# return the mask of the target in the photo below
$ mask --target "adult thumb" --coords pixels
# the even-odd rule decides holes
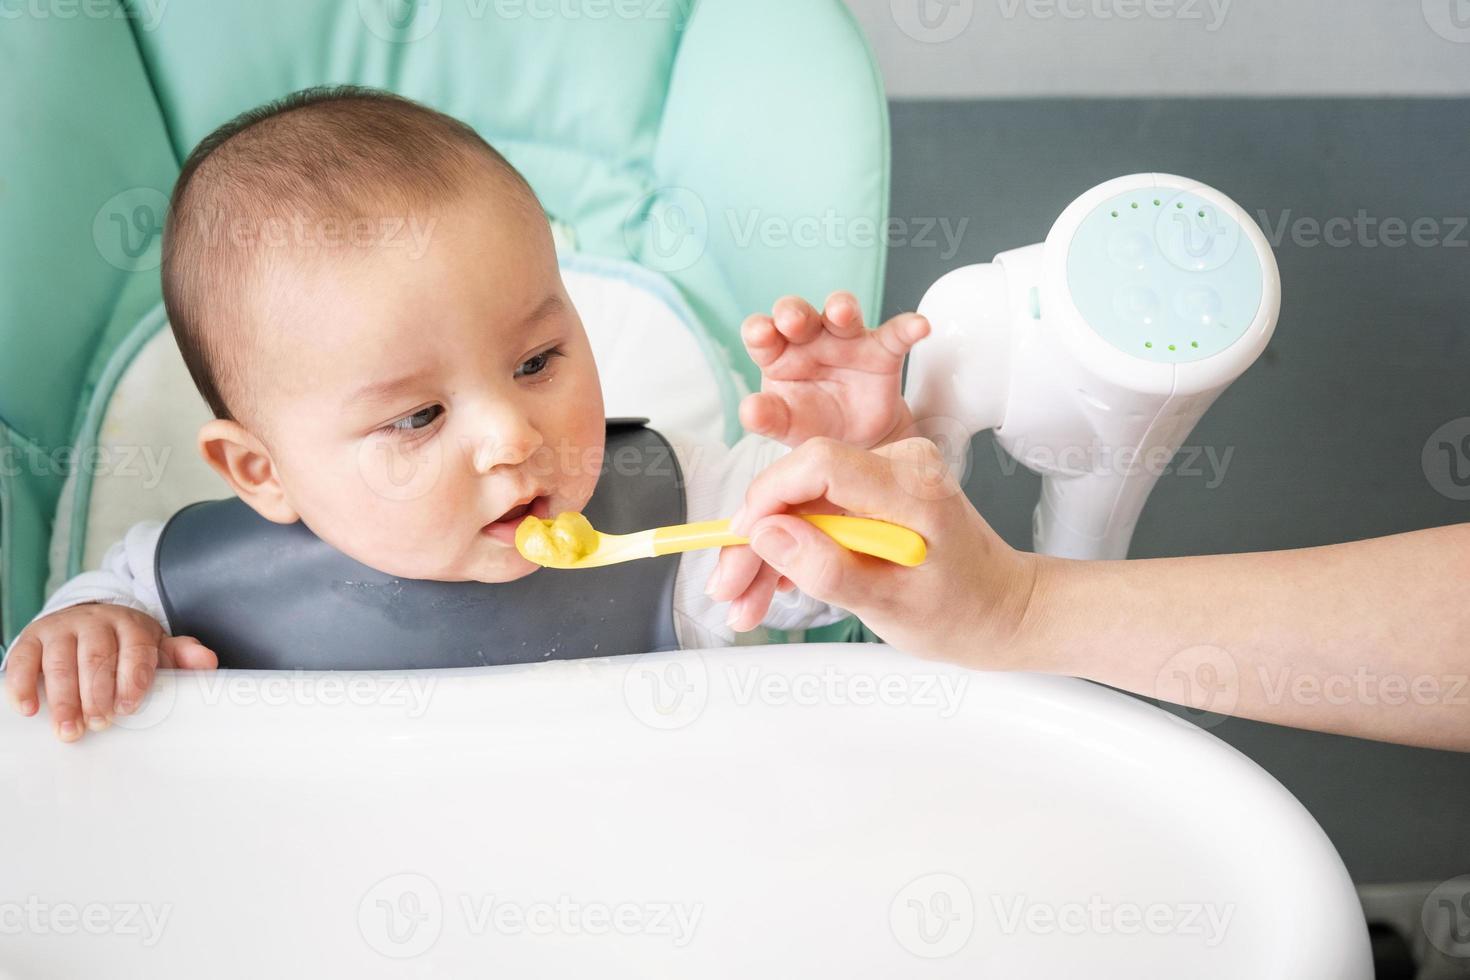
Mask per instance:
[[[817,600],[848,609],[862,606],[864,599],[871,591],[869,580],[876,572],[859,561],[858,556],[839,545],[810,522],[792,515],[777,515],[760,520],[752,529],[750,546],[757,555],[788,579],[805,594]]]

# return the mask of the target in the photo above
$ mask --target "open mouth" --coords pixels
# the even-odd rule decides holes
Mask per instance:
[[[513,508],[496,521],[491,523],[498,523],[518,521],[531,511],[532,506],[534,503],[534,497],[533,500]]]
[[[482,533],[513,543],[515,530],[526,516],[534,516],[545,519],[549,516],[550,502],[548,496],[538,495],[529,501],[515,506],[491,523],[484,525]]]

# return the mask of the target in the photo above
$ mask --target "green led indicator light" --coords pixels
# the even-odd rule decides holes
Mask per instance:
[[[1119,215],[1120,214],[1116,210],[1111,212],[1111,216],[1116,219]]]
[[[1161,201],[1159,199],[1155,199],[1152,203],[1156,206],[1160,206],[1161,205]]]
[[[1130,206],[1134,209],[1137,209],[1139,206],[1137,202],[1132,202]]]
[[[1200,346],[1199,345],[1198,341],[1191,341],[1191,347],[1193,348],[1197,348]]]
[[[1178,202],[1177,204],[1176,202],[1176,208],[1181,210],[1184,206],[1182,202]]]
[[[1148,341],[1144,343],[1145,348],[1152,349],[1153,345],[1151,341]]]
[[[1170,344],[1170,345],[1167,346],[1170,351],[1174,351],[1176,348],[1174,344]]]

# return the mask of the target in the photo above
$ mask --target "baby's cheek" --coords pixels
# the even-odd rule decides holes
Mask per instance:
[[[590,496],[599,478],[603,456],[602,445],[606,423],[599,418],[597,426],[589,432],[569,433],[564,439],[546,446],[544,459],[538,460],[538,477],[548,476],[560,492],[562,499],[555,501],[558,510],[579,510]]]
[[[362,491],[374,498],[390,503],[403,503],[421,500],[437,492],[454,460],[443,439],[431,438],[415,441],[384,435],[363,439],[353,451],[351,465],[344,467],[343,479],[354,486],[349,489]]]
[[[456,536],[451,533],[454,509],[437,500],[433,493],[416,496],[383,496],[366,484],[346,480],[320,500],[323,521],[333,529],[334,535],[342,543],[337,546],[370,566],[410,577],[432,577],[442,570],[443,556],[449,543]]]

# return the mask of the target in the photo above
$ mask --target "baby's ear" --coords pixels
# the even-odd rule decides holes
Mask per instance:
[[[260,440],[236,421],[216,418],[205,423],[198,433],[197,444],[204,459],[234,490],[242,500],[264,517],[276,523],[290,524],[300,519],[287,498],[268,450]]]

